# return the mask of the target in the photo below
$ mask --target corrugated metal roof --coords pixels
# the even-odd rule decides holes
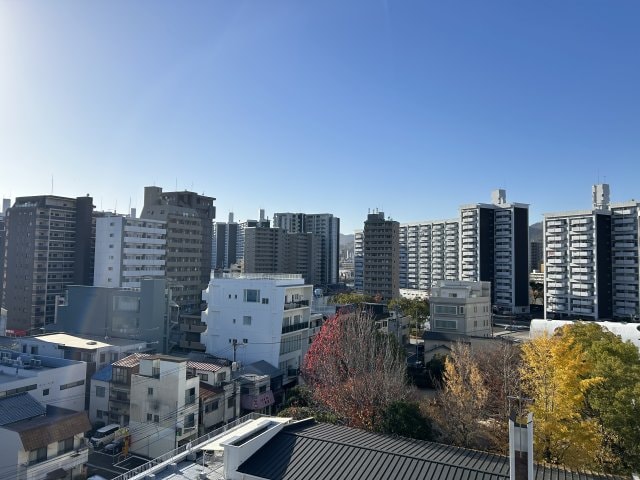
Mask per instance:
[[[0,426],[8,425],[20,421],[34,417],[44,415],[47,409],[27,393],[18,394],[0,399]]]
[[[138,366],[141,358],[145,358],[150,356],[149,354],[139,353],[134,353],[130,355],[113,363],[113,366],[130,368]]]
[[[429,442],[372,433],[342,426],[304,422],[299,422],[286,427],[239,467],[239,472],[261,478],[276,480],[298,479],[303,480],[342,478],[370,480],[395,478],[408,479],[460,480],[505,480],[509,478],[509,462],[507,457],[484,452]],[[593,479],[616,478],[611,476],[573,472],[562,468],[536,465],[536,480]]]
[[[210,372],[215,372],[219,371],[222,367],[221,365],[213,363],[202,362],[198,362],[189,360],[187,364],[187,368],[193,368],[197,370],[209,371]]]

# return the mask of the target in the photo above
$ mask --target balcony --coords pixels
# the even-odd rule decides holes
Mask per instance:
[[[18,472],[18,478],[45,478],[48,473],[61,469],[68,472],[74,468],[82,466],[88,462],[88,447],[83,447],[64,454],[56,456],[31,465],[27,463],[19,465]]]
[[[204,351],[206,350],[206,346],[202,343],[201,342],[193,341],[181,340],[180,343],[180,347],[192,350],[200,351]]]
[[[310,322],[306,321],[305,322],[301,322],[296,324],[285,326],[282,327],[282,334],[290,333],[293,332],[308,328],[309,327],[309,323]]]
[[[204,323],[180,323],[179,327],[181,332],[202,333],[206,331],[207,327],[208,326]]]
[[[293,309],[307,307],[309,306],[309,301],[307,300],[298,300],[300,301],[293,302],[289,302],[284,304],[284,310],[288,310]]]

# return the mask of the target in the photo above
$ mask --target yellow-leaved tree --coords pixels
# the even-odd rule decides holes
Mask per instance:
[[[521,374],[524,392],[534,401],[530,409],[534,414],[534,450],[536,459],[575,468],[589,468],[596,465],[595,461],[602,441],[597,422],[593,419],[583,415],[585,404],[585,395],[588,390],[602,381],[600,377],[589,377],[591,367],[582,347],[571,338],[556,336],[541,336],[522,346],[523,362]]]

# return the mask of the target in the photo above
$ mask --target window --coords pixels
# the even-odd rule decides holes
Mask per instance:
[[[218,382],[222,382],[226,380],[226,372],[220,372],[222,373],[218,373],[217,380]]]
[[[95,393],[96,397],[100,397],[101,398],[105,397],[105,387],[101,386],[96,386],[95,391]]]
[[[459,308],[459,314],[464,314],[464,308],[465,307],[461,306]]]
[[[153,420],[153,415],[151,413],[147,413],[146,418],[147,416],[147,421],[150,422]]]
[[[215,400],[207,404],[205,408],[205,412],[211,412],[219,409],[219,400]]]
[[[31,354],[33,355],[37,355],[38,353],[38,347],[36,346],[31,346]]]
[[[455,306],[443,305],[435,305],[435,313],[438,314],[446,314],[453,315],[457,314],[457,307]]]
[[[436,328],[440,329],[449,330],[457,330],[457,324],[456,320],[446,320],[436,319],[435,324]]]
[[[229,408],[233,408],[234,406],[234,397],[230,397],[227,402],[227,407]]]
[[[262,298],[262,304],[268,304],[269,302],[269,298]]]
[[[254,289],[244,289],[244,300],[245,302],[256,303],[260,302],[260,290]]]
[[[266,385],[262,386],[260,386],[259,389],[259,393],[265,393],[266,391]]]
[[[159,415],[154,415],[154,421],[155,423],[159,423]]]
[[[48,389],[43,389],[43,396],[48,396],[49,394],[49,389],[47,388]]]
[[[148,396],[152,396],[154,392],[154,389],[150,387],[148,389]]]
[[[206,382],[208,382],[208,374],[204,374],[200,373],[199,376],[201,381]]]
[[[58,455],[63,454],[72,451],[74,447],[74,438],[73,436],[58,442]]]
[[[39,462],[43,461],[47,459],[47,447],[45,446],[46,447],[42,447],[35,450],[29,451],[29,464],[32,465]]]
[[[185,417],[184,427],[187,428],[191,428],[195,426],[195,414],[191,413]]]
[[[80,380],[78,381],[69,383],[61,385],[60,386],[60,390],[64,390],[79,386],[84,385],[85,381],[86,380]]]
[[[99,359],[100,357],[100,363],[105,363],[106,359],[106,355],[105,353],[101,353]]]
[[[251,325],[252,321],[252,317],[250,316],[243,316],[243,325]]]

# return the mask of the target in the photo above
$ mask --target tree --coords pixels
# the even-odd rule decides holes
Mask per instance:
[[[381,433],[396,435],[423,440],[432,440],[432,429],[430,419],[421,413],[419,404],[415,402],[400,401],[391,403],[386,409],[379,424],[378,429]]]
[[[420,331],[419,324],[425,321],[429,314],[429,304],[427,300],[419,299],[410,299],[401,297],[391,300],[388,305],[390,310],[398,310],[404,314],[412,318],[414,322],[416,335],[419,335]]]
[[[484,418],[484,411],[488,401],[489,393],[482,373],[476,362],[468,345],[462,343],[458,343],[453,346],[450,355],[445,359],[444,378],[444,385],[434,401],[429,406],[429,412],[436,424],[444,441],[465,447],[475,447],[480,446],[483,428],[481,422]]]
[[[337,294],[332,297],[332,302],[339,305],[349,305],[353,304],[356,305],[360,305],[364,303],[370,303],[374,302],[374,297],[362,294],[352,292],[350,293],[341,293]]]
[[[600,378],[590,378],[588,374],[591,366],[582,348],[574,339],[543,336],[534,339],[522,346],[523,364],[521,372],[524,390],[533,401],[530,408],[534,415],[534,436],[536,457],[547,462],[582,468],[594,466],[601,439],[595,420],[582,415],[587,391],[602,381]]]
[[[585,414],[598,422],[603,441],[598,459],[600,469],[615,473],[627,473],[640,470],[640,354],[635,346],[629,342],[623,342],[620,337],[593,323],[587,322],[577,322],[558,331],[557,337],[573,342],[582,348],[590,365],[589,377],[601,379],[586,392],[585,404]]]
[[[404,356],[394,337],[378,332],[375,323],[369,314],[361,310],[355,312],[338,314],[326,321],[309,349],[304,361],[302,374],[309,387],[315,401],[342,419],[349,425],[374,431],[382,420],[385,411],[392,403],[405,400],[411,395],[411,390],[406,381],[406,366]]]
[[[534,300],[534,304],[537,304],[537,300],[544,298],[544,284],[539,282],[531,281],[530,282],[530,286],[533,299]]]

